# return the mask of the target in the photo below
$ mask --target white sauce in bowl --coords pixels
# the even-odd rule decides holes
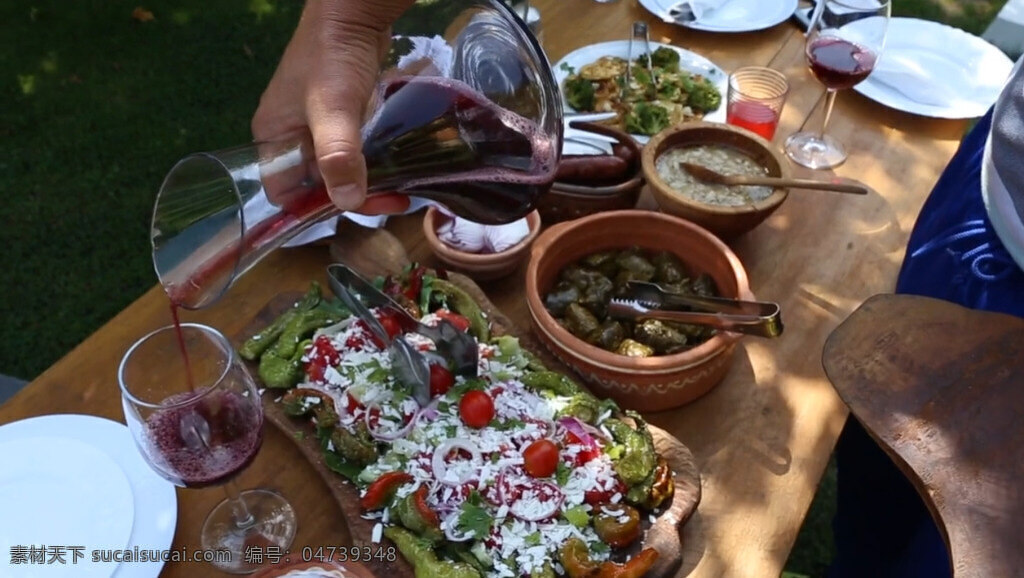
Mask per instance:
[[[700,165],[725,175],[764,176],[768,174],[767,169],[755,161],[752,157],[733,147],[718,145],[697,145],[670,149],[659,156],[655,163],[658,174],[673,190],[696,201],[710,205],[729,206],[737,206],[748,205],[765,199],[772,194],[774,188],[765,186],[731,186],[707,183],[697,179],[679,165],[682,161]]]

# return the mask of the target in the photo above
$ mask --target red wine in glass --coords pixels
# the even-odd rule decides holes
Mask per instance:
[[[772,140],[779,121],[778,113],[768,105],[762,103],[749,101],[736,101],[729,103],[727,110],[727,124],[741,127],[752,131],[768,140]]]
[[[873,70],[878,56],[870,49],[845,39],[824,36],[807,43],[806,53],[811,71],[819,81],[831,90],[847,89],[863,81]]]
[[[260,400],[251,400],[232,390],[215,391],[201,390],[178,394],[165,400],[164,405],[183,404],[160,410],[150,415],[146,422],[149,439],[163,463],[157,465],[164,475],[176,483],[188,487],[202,487],[221,484],[232,478],[249,465],[259,450],[262,440],[262,412],[252,406]]]

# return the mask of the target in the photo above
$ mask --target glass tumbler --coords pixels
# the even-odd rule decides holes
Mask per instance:
[[[727,123],[753,131],[768,140],[773,140],[789,90],[789,84],[784,74],[771,68],[755,66],[739,68],[729,76],[727,95]]]

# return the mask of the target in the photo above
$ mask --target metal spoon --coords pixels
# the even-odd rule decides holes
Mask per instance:
[[[680,166],[697,179],[704,182],[731,186],[736,185],[767,186],[782,188],[798,188],[813,189],[862,195],[868,194],[870,189],[865,185],[849,179],[837,179],[830,181],[823,181],[808,179],[783,178],[764,176],[725,175],[703,166],[687,162],[680,162]]]
[[[386,344],[394,374],[399,383],[407,387],[422,408],[430,404],[430,374],[429,363],[424,355],[402,339],[392,339],[377,319],[360,300],[358,291],[350,287],[335,275],[337,266],[331,265],[328,269],[328,281],[332,290],[345,304],[349,309],[365,323],[381,343]]]

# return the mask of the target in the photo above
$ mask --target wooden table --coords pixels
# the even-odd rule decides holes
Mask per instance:
[[[962,137],[965,122],[924,119],[893,111],[847,90],[839,96],[829,132],[846,144],[851,158],[835,173],[863,180],[878,192],[865,198],[795,190],[785,205],[758,228],[732,245],[746,266],[756,296],[781,303],[788,331],[777,341],[744,340],[726,381],[704,398],[684,408],[649,416],[653,423],[675,434],[693,450],[703,474],[703,502],[685,530],[686,556],[680,575],[764,578],[780,574],[848,413],[821,370],[821,351],[826,337],[849,313],[872,294],[891,291],[909,233],[920,206]],[[581,45],[625,38],[633,19],[651,20],[652,40],[669,42],[704,55],[728,71],[747,64],[768,65],[786,73],[792,86],[776,141],[804,126],[819,127],[824,91],[804,67],[803,35],[790,23],[750,34],[709,34],[658,24],[633,0],[601,4],[586,0],[536,0],[543,17],[545,47],[552,62]],[[0,423],[50,413],[89,413],[123,421],[115,371],[125,349],[147,331],[170,322],[166,298],[159,288],[153,288],[53,366],[0,409]],[[280,489],[296,506],[301,522],[296,545],[342,545],[348,536],[324,485],[281,433],[271,429],[256,462],[239,478],[242,486],[268,485]],[[249,273],[216,306],[183,317],[213,325],[233,336],[277,293],[304,289],[311,279],[321,279],[329,254],[322,246],[277,251]],[[222,496],[218,490],[179,490],[179,521],[173,546],[195,548],[202,518]],[[520,275],[483,286],[496,305],[524,329],[529,326]],[[388,224],[415,260],[433,262],[419,230],[420,216],[396,218]],[[215,573],[208,565],[171,564],[162,575],[173,577]],[[810,171],[796,170],[796,176],[808,176]],[[646,196],[640,206],[653,207]]]

